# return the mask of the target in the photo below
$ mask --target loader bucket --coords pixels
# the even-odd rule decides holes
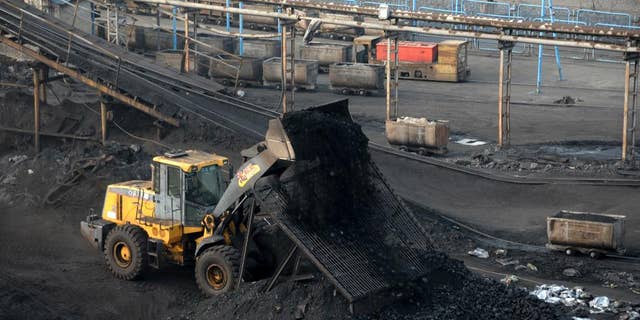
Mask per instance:
[[[269,150],[278,158],[284,160],[293,161],[296,159],[294,150],[290,138],[283,125],[280,118],[270,120],[267,132],[265,137],[265,141]],[[320,112],[329,115],[333,118],[339,119],[345,121],[353,122],[348,109],[348,99],[341,100],[318,106],[312,107],[298,112]],[[285,113],[284,118],[288,117]]]

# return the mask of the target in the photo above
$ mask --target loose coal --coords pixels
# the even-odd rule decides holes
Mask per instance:
[[[591,213],[577,213],[565,212],[561,212],[553,216],[559,218],[570,219],[574,220],[587,221],[607,223],[614,223],[617,219],[613,217],[609,216]]]
[[[287,204],[283,217],[295,217],[302,231],[313,234],[335,248],[349,250],[357,249],[368,260],[357,265],[368,267],[362,271],[385,281],[388,290],[376,294],[395,303],[379,311],[356,317],[364,319],[550,319],[566,318],[567,310],[538,301],[524,290],[505,286],[499,282],[482,278],[472,273],[459,261],[453,260],[436,250],[426,234],[409,239],[404,229],[415,228],[418,223],[415,219],[399,220],[408,210],[387,186],[368,153],[367,140],[359,126],[346,117],[330,112],[299,111],[286,114],[282,121],[296,153],[296,162],[280,177],[281,193]],[[387,210],[388,215],[379,214],[381,209]],[[300,297],[291,296],[292,301],[299,301]],[[348,317],[345,309],[344,318]]]

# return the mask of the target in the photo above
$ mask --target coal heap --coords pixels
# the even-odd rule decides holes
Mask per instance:
[[[296,153],[296,161],[280,176],[279,181],[256,185],[256,195],[261,204],[261,209],[274,215],[294,238],[300,239],[336,280],[338,288],[345,289],[352,300],[368,301],[373,295],[393,304],[362,318],[401,319],[552,319],[562,318],[565,311],[537,300],[524,290],[509,288],[497,282],[481,278],[468,271],[461,262],[448,258],[445,254],[434,249],[433,243],[410,211],[393,192],[369,155],[367,146],[368,140],[359,126],[352,121],[348,113],[326,112],[321,108],[287,113],[281,120]],[[301,299],[292,295],[292,303]]]

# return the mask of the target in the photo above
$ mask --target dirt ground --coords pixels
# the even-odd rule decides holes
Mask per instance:
[[[99,212],[106,184],[117,181],[149,178],[149,163],[151,156],[162,151],[163,147],[131,137],[112,127],[109,138],[115,141],[104,147],[95,142],[76,141],[44,138],[42,152],[37,156],[33,154],[31,136],[0,133],[0,208],[3,213],[0,223],[0,255],[11,258],[0,260],[0,282],[3,289],[0,294],[0,319],[19,319],[28,313],[32,319],[105,319],[120,318],[133,319],[166,318],[178,319],[207,318],[211,315],[225,315],[229,312],[239,319],[247,318],[247,313],[269,314],[268,318],[299,318],[301,313],[309,319],[327,319],[327,305],[337,309],[332,313],[336,319],[348,317],[344,300],[317,275],[320,280],[304,283],[287,283],[280,285],[266,299],[254,292],[265,282],[247,285],[245,299],[239,302],[231,296],[219,299],[205,299],[197,289],[192,270],[176,268],[149,273],[143,281],[131,282],[115,280],[105,267],[102,255],[89,246],[79,233],[79,223],[92,209]],[[633,284],[627,277],[638,278],[638,267],[611,261],[603,261],[593,265],[578,257],[568,258],[551,254],[541,254],[509,249],[510,257],[535,264],[539,271],[513,270],[503,267],[492,261],[468,257],[465,252],[479,246],[492,250],[503,247],[501,243],[481,239],[441,220],[432,212],[413,207],[437,245],[452,256],[460,259],[481,275],[500,279],[505,274],[515,274],[523,278],[520,284],[531,286],[531,278],[544,283],[559,281],[592,287],[594,294],[604,294],[624,301],[637,302]],[[200,149],[227,155],[237,162],[240,149],[255,142],[230,137],[216,129],[204,130],[198,125],[168,132],[162,143]],[[10,93],[3,95],[1,103],[3,117],[0,124],[29,127],[31,119],[29,112],[23,112],[31,102],[30,95]],[[55,114],[72,113],[86,118],[82,125],[74,129],[74,133],[96,137],[97,118],[88,108],[95,110],[95,102],[79,103],[65,101],[56,107]],[[127,108],[117,108],[115,114],[116,121],[130,133],[148,139],[153,138],[143,127],[149,119],[137,115],[135,123],[124,121],[132,116]],[[91,158],[104,159],[103,155],[110,159],[83,174],[77,183],[68,188],[56,189],[58,185],[73,175],[73,169],[84,163],[82,159]],[[45,110],[43,132],[52,132],[62,120]],[[562,270],[568,267],[578,268],[582,275],[577,279],[561,276]],[[616,288],[601,288],[615,280],[611,273],[627,272],[628,276],[615,282]],[[386,319],[398,316],[391,310],[388,317],[381,314],[379,318]],[[255,304],[262,299],[274,305]],[[90,95],[82,97],[90,102]],[[54,203],[45,205],[47,199]]]
[[[103,257],[89,246],[79,234],[79,222],[93,209],[99,212],[105,187],[111,182],[149,178],[149,158],[165,149],[153,143],[136,139],[112,127],[109,138],[118,142],[104,148],[94,141],[78,141],[43,138],[43,153],[34,157],[30,136],[0,133],[0,253],[0,262],[0,299],[0,319],[22,319],[27,312],[34,319],[85,319],[209,318],[215,315],[232,314],[234,318],[245,319],[248,311],[264,318],[300,318],[300,314],[312,319],[343,318],[346,304],[326,282],[288,283],[278,286],[267,298],[255,294],[263,283],[249,284],[244,301],[238,302],[231,296],[217,300],[204,298],[197,289],[192,270],[175,268],[151,273],[138,283],[115,280],[104,266]],[[467,147],[451,142],[449,155],[443,159],[465,166],[514,174],[567,175],[618,177],[617,147],[621,130],[622,65],[566,61],[564,68],[568,81],[556,81],[551,59],[545,59],[545,85],[542,96],[533,94],[535,58],[517,57],[514,73],[513,142],[520,148],[509,163],[486,167],[508,156],[493,151],[497,129],[495,124],[497,59],[493,53],[471,55],[471,81],[463,84],[402,81],[400,88],[400,114],[450,120],[454,136],[488,141],[487,147]],[[576,209],[630,214],[628,244],[637,253],[640,234],[636,213],[640,206],[637,188],[610,188],[606,190],[590,186],[546,186],[528,187],[500,186],[431,169],[417,169],[409,163],[379,155],[375,158],[398,192],[418,205],[413,208],[440,248],[478,274],[495,279],[516,274],[520,285],[530,287],[543,282],[585,286],[595,295],[604,295],[628,302],[625,307],[639,304],[640,268],[637,263],[614,260],[591,261],[582,257],[569,257],[482,236],[440,218],[439,214],[455,218],[493,235],[537,245],[545,242],[543,217],[560,209]],[[98,130],[96,96],[77,87],[55,88],[58,98],[49,93],[50,106],[43,108],[43,131],[56,132],[62,128],[83,136],[95,138]],[[197,148],[230,156],[237,164],[239,151],[254,143],[201,124],[168,132],[162,144],[184,148]],[[362,125],[370,140],[384,143],[384,99],[380,97],[351,97],[351,109],[356,121]],[[2,94],[0,124],[28,128],[32,125],[31,98],[27,91]],[[548,164],[538,160],[527,162],[528,167],[510,167],[542,146],[555,145],[562,149],[547,153],[569,159],[561,162],[569,168],[582,160],[578,174],[567,174],[567,167],[538,172]],[[149,126],[153,121],[118,105],[114,119],[129,132],[149,140],[154,138],[143,126]],[[50,194],[84,159],[104,156],[113,158],[84,174],[76,185]],[[320,92],[295,94],[299,105],[312,105],[342,97],[327,92],[327,75],[320,75]],[[248,99],[275,106],[278,97],[276,90],[246,89]],[[498,264],[494,251],[506,248],[508,258],[536,266],[537,271]],[[488,260],[471,257],[466,252],[480,246],[493,254]],[[604,159],[583,160],[582,153],[594,149],[603,151]],[[571,106],[552,103],[567,94],[579,100]],[[566,268],[576,269],[580,275],[570,277],[562,274]],[[67,114],[74,119],[66,121],[53,115]],[[7,81],[30,78],[27,73]],[[255,304],[260,298],[274,305]],[[329,314],[326,305],[340,310]],[[49,205],[43,204],[46,199],[54,200],[61,199]],[[531,172],[531,163],[538,164],[536,172]],[[578,149],[567,148],[577,143]],[[3,75],[13,73],[3,69]],[[619,318],[609,314],[605,318]]]

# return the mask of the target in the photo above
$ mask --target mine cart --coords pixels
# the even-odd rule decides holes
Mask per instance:
[[[306,90],[315,90],[317,86],[318,66],[317,61],[295,59],[295,87]],[[274,87],[280,89],[282,85],[282,59],[275,57],[263,61],[263,85],[267,87]],[[291,83],[291,74],[287,71],[287,82]],[[291,59],[287,59],[288,68],[291,68]]]
[[[419,154],[443,154],[447,152],[447,148],[449,137],[449,122],[442,120],[433,121],[423,118],[400,117],[396,119],[386,121],[385,126],[385,134],[389,143],[398,146],[402,149],[416,152]]]
[[[398,41],[398,70],[400,79],[453,82],[466,81],[470,74],[467,58],[468,41],[458,40],[446,40],[439,43],[408,41]],[[366,62],[374,64],[384,64],[387,59],[387,40],[381,37],[368,35],[354,39],[354,62]],[[394,64],[392,55],[390,64]]]
[[[314,42],[304,45],[300,49],[300,59],[315,60],[319,62],[319,71],[324,73],[329,72],[329,66],[334,63],[338,63],[350,61],[351,59],[352,46],[350,45],[335,44],[329,43]]]
[[[210,60],[209,76],[225,86],[230,85],[236,85],[243,87],[248,85],[261,86],[262,74],[262,63],[263,59],[251,58],[246,58],[238,59],[232,56],[226,56],[222,55]]]
[[[378,65],[359,63],[337,63],[329,66],[330,89],[335,93],[342,94],[372,95],[376,95],[384,93],[384,66]]]
[[[556,214],[547,218],[547,233],[548,239],[547,248],[553,250],[564,251],[568,256],[578,252],[586,254],[593,258],[599,258],[608,254],[624,254],[625,250],[623,247],[624,227],[624,221],[627,216],[617,215],[567,211],[564,210]]]

